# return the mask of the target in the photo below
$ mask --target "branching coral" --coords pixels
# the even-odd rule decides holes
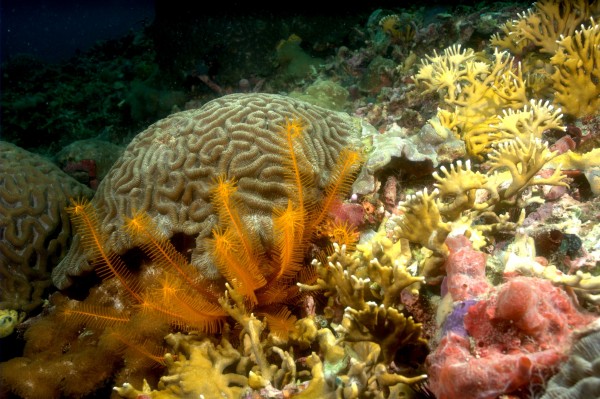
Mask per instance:
[[[399,204],[399,208],[403,213],[395,230],[397,237],[419,244],[433,251],[442,255],[447,255],[447,249],[444,242],[451,229],[450,225],[444,221],[437,203],[435,200],[439,194],[439,190],[434,190],[430,195],[426,189],[407,198],[407,200]]]
[[[513,229],[522,221],[524,213],[517,222],[510,222],[507,214],[496,214],[495,209],[507,204],[523,204],[521,193],[529,187],[536,185],[566,185],[560,168],[556,168],[550,176],[542,177],[536,174],[557,154],[549,151],[547,144],[536,138],[531,137],[526,143],[519,138],[499,143],[489,155],[489,174],[473,171],[470,162],[463,163],[459,161],[448,169],[442,166],[441,173],[434,173],[435,189],[431,194],[426,189],[408,197],[397,206],[401,214],[391,219],[394,236],[407,239],[434,252],[422,262],[420,274],[430,278],[437,275],[442,261],[449,253],[445,242],[450,232],[467,234],[479,249],[486,242],[481,235],[498,230]]]
[[[417,354],[424,349],[426,341],[422,337],[421,325],[405,314],[400,298],[402,290],[411,290],[414,284],[422,282],[424,278],[412,276],[407,268],[410,261],[410,254],[406,240],[390,241],[382,232],[365,245],[358,245],[355,253],[347,253],[345,248],[334,244],[335,252],[329,256],[327,264],[315,261],[319,277],[315,285],[299,285],[303,291],[323,290],[329,298],[326,314],[335,322],[336,315],[335,308],[344,306],[345,310],[335,330],[338,334],[337,343],[356,350],[356,344],[376,346],[377,356],[373,357],[368,368],[363,370],[366,375],[365,381],[354,388],[360,397],[366,397],[398,383],[414,383],[425,377],[417,375],[410,379],[391,372],[390,365],[400,354],[400,350],[410,353]],[[352,379],[342,379],[347,384],[352,383]],[[373,379],[373,386],[366,382]],[[350,385],[345,385],[345,389],[349,389]]]
[[[501,185],[499,188],[499,195],[502,200],[512,200],[514,196],[528,187],[534,185],[567,185],[564,181],[565,175],[562,174],[560,168],[555,169],[552,175],[548,177],[535,176],[544,166],[548,162],[557,155],[549,150],[547,144],[538,139],[530,138],[527,144],[519,138],[511,141],[500,143],[489,156],[489,162],[491,167],[490,172],[498,171],[504,169],[508,170],[511,176],[510,183],[508,186]]]
[[[480,172],[476,172],[472,170],[470,160],[464,164],[460,160],[455,163],[450,165],[450,171],[444,165],[440,169],[442,176],[437,171],[433,173],[433,177],[437,182],[433,184],[439,195],[439,200],[437,204],[440,213],[444,215],[448,220],[457,220],[465,210],[483,210],[490,207],[491,202],[498,200],[496,190],[491,186],[488,187],[488,177]],[[490,199],[484,202],[476,202],[477,198],[477,190],[485,189],[490,194]]]
[[[501,110],[510,109],[516,110],[528,104],[525,87],[520,67],[513,67],[513,59],[508,52],[495,51],[492,61],[476,61],[476,56],[472,49],[460,51],[460,46],[454,46],[444,50],[442,55],[427,56],[415,78],[417,85],[424,88],[424,92],[439,91],[443,94],[444,108],[438,111],[438,117],[441,123],[464,140],[470,155],[480,158],[489,150],[493,142],[498,141],[501,137],[492,126],[498,123]]]
[[[523,108],[516,110],[510,109],[506,110],[502,110],[502,115],[499,115],[499,123],[493,126],[500,135],[500,140],[520,139],[526,143],[532,137],[541,139],[543,132],[550,129],[563,130],[561,108],[557,108],[548,102],[531,100],[529,104],[525,104]]]
[[[592,18],[590,27],[581,26],[580,30],[575,31],[572,35],[561,37],[558,41],[558,48],[552,57],[551,62],[555,69],[552,78],[556,92],[554,100],[561,106],[564,112],[575,117],[588,116],[600,110],[600,27]]]
[[[520,15],[518,19],[506,22],[501,28],[502,34],[494,34],[491,39],[491,44],[508,50],[517,55],[521,55],[525,52],[537,48],[543,53],[554,54],[558,47],[557,41],[563,36],[571,36],[580,24],[599,12],[600,6],[599,1],[575,0],[542,0],[534,3],[533,7]]]
[[[239,398],[242,392],[242,387],[247,384],[247,378],[239,374],[225,372],[226,368],[238,362],[241,357],[240,353],[234,349],[229,341],[222,339],[217,346],[209,338],[201,339],[195,336],[178,333],[166,336],[166,341],[178,355],[174,356],[169,354],[165,355],[165,361],[168,371],[168,375],[161,378],[159,386],[160,391],[153,391],[145,380],[141,391],[136,390],[131,384],[127,383],[120,387],[115,389],[122,397],[136,399],[141,395],[158,399],[189,397],[191,395],[202,395],[207,398],[215,398],[219,397],[232,399]]]

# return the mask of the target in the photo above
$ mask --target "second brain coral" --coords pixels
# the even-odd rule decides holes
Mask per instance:
[[[107,250],[121,254],[134,247],[121,228],[123,217],[138,211],[146,212],[157,224],[160,231],[168,237],[181,234],[190,244],[184,251],[191,250],[192,263],[201,268],[207,276],[216,275],[216,270],[198,244],[209,235],[218,220],[210,201],[210,188],[215,177],[224,175],[237,181],[242,203],[250,212],[248,216],[266,244],[272,243],[273,238],[263,233],[272,231],[271,208],[287,197],[280,147],[284,145],[284,139],[278,132],[285,119],[301,118],[305,124],[304,144],[302,150],[307,161],[307,178],[315,181],[315,191],[323,190],[342,148],[358,144],[361,130],[360,122],[347,114],[332,111],[283,96],[253,93],[227,95],[209,102],[200,108],[177,113],[155,123],[133,140],[102,182],[92,202],[98,213],[100,225],[108,237]],[[53,282],[61,289],[71,286],[71,277],[93,270],[75,236],[74,243],[66,257],[53,273]],[[319,195],[316,191],[308,195]]]

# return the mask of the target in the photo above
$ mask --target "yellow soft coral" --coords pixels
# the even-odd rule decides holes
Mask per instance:
[[[555,101],[563,108],[564,112],[575,117],[579,117],[593,114],[600,109],[600,27],[592,18],[590,27],[583,27],[570,36],[562,37],[558,42],[558,49],[551,59],[551,63],[555,68],[552,78],[556,92]]]

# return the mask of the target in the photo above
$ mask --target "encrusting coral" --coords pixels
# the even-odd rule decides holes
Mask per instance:
[[[49,161],[38,155],[31,153],[12,144],[0,140],[0,310],[6,311],[10,310],[27,313],[41,306],[47,288],[51,286],[50,274],[52,269],[66,253],[71,233],[68,215],[64,209],[70,197],[91,197],[92,191],[69,176]]]

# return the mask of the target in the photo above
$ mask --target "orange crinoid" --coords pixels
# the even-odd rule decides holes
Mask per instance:
[[[225,283],[243,299],[245,310],[264,318],[270,333],[285,340],[296,320],[303,297],[295,283],[312,284],[316,275],[309,261],[318,240],[323,249],[328,245],[318,233],[330,219],[329,213],[348,192],[361,163],[360,153],[352,149],[342,151],[321,198],[306,193],[314,189],[314,184],[303,171],[303,122],[299,119],[286,119],[279,129],[286,145],[281,149],[285,165],[284,180],[289,193],[287,203],[272,210],[274,241],[266,248],[261,241],[258,229],[250,225],[244,204],[238,200],[236,181],[225,176],[217,176],[212,184],[211,201],[218,215],[219,224],[204,241],[204,250],[209,254],[221,275],[220,279],[208,279],[173,244],[160,230],[154,220],[144,212],[136,212],[123,222],[122,233],[129,236],[143,260],[137,269],[129,266],[127,257],[108,252],[105,248],[106,237],[100,228],[95,208],[88,202],[73,202],[68,211],[81,239],[81,244],[103,282],[82,301],[60,298],[58,307],[45,320],[70,326],[71,331],[86,331],[97,338],[88,344],[103,353],[107,351],[118,355],[124,362],[114,358],[94,367],[104,367],[104,379],[121,366],[116,383],[121,378],[133,381],[149,377],[151,368],[164,365],[163,338],[170,330],[209,335],[236,328],[235,323],[218,302],[226,291]],[[357,236],[350,231],[345,236]]]

